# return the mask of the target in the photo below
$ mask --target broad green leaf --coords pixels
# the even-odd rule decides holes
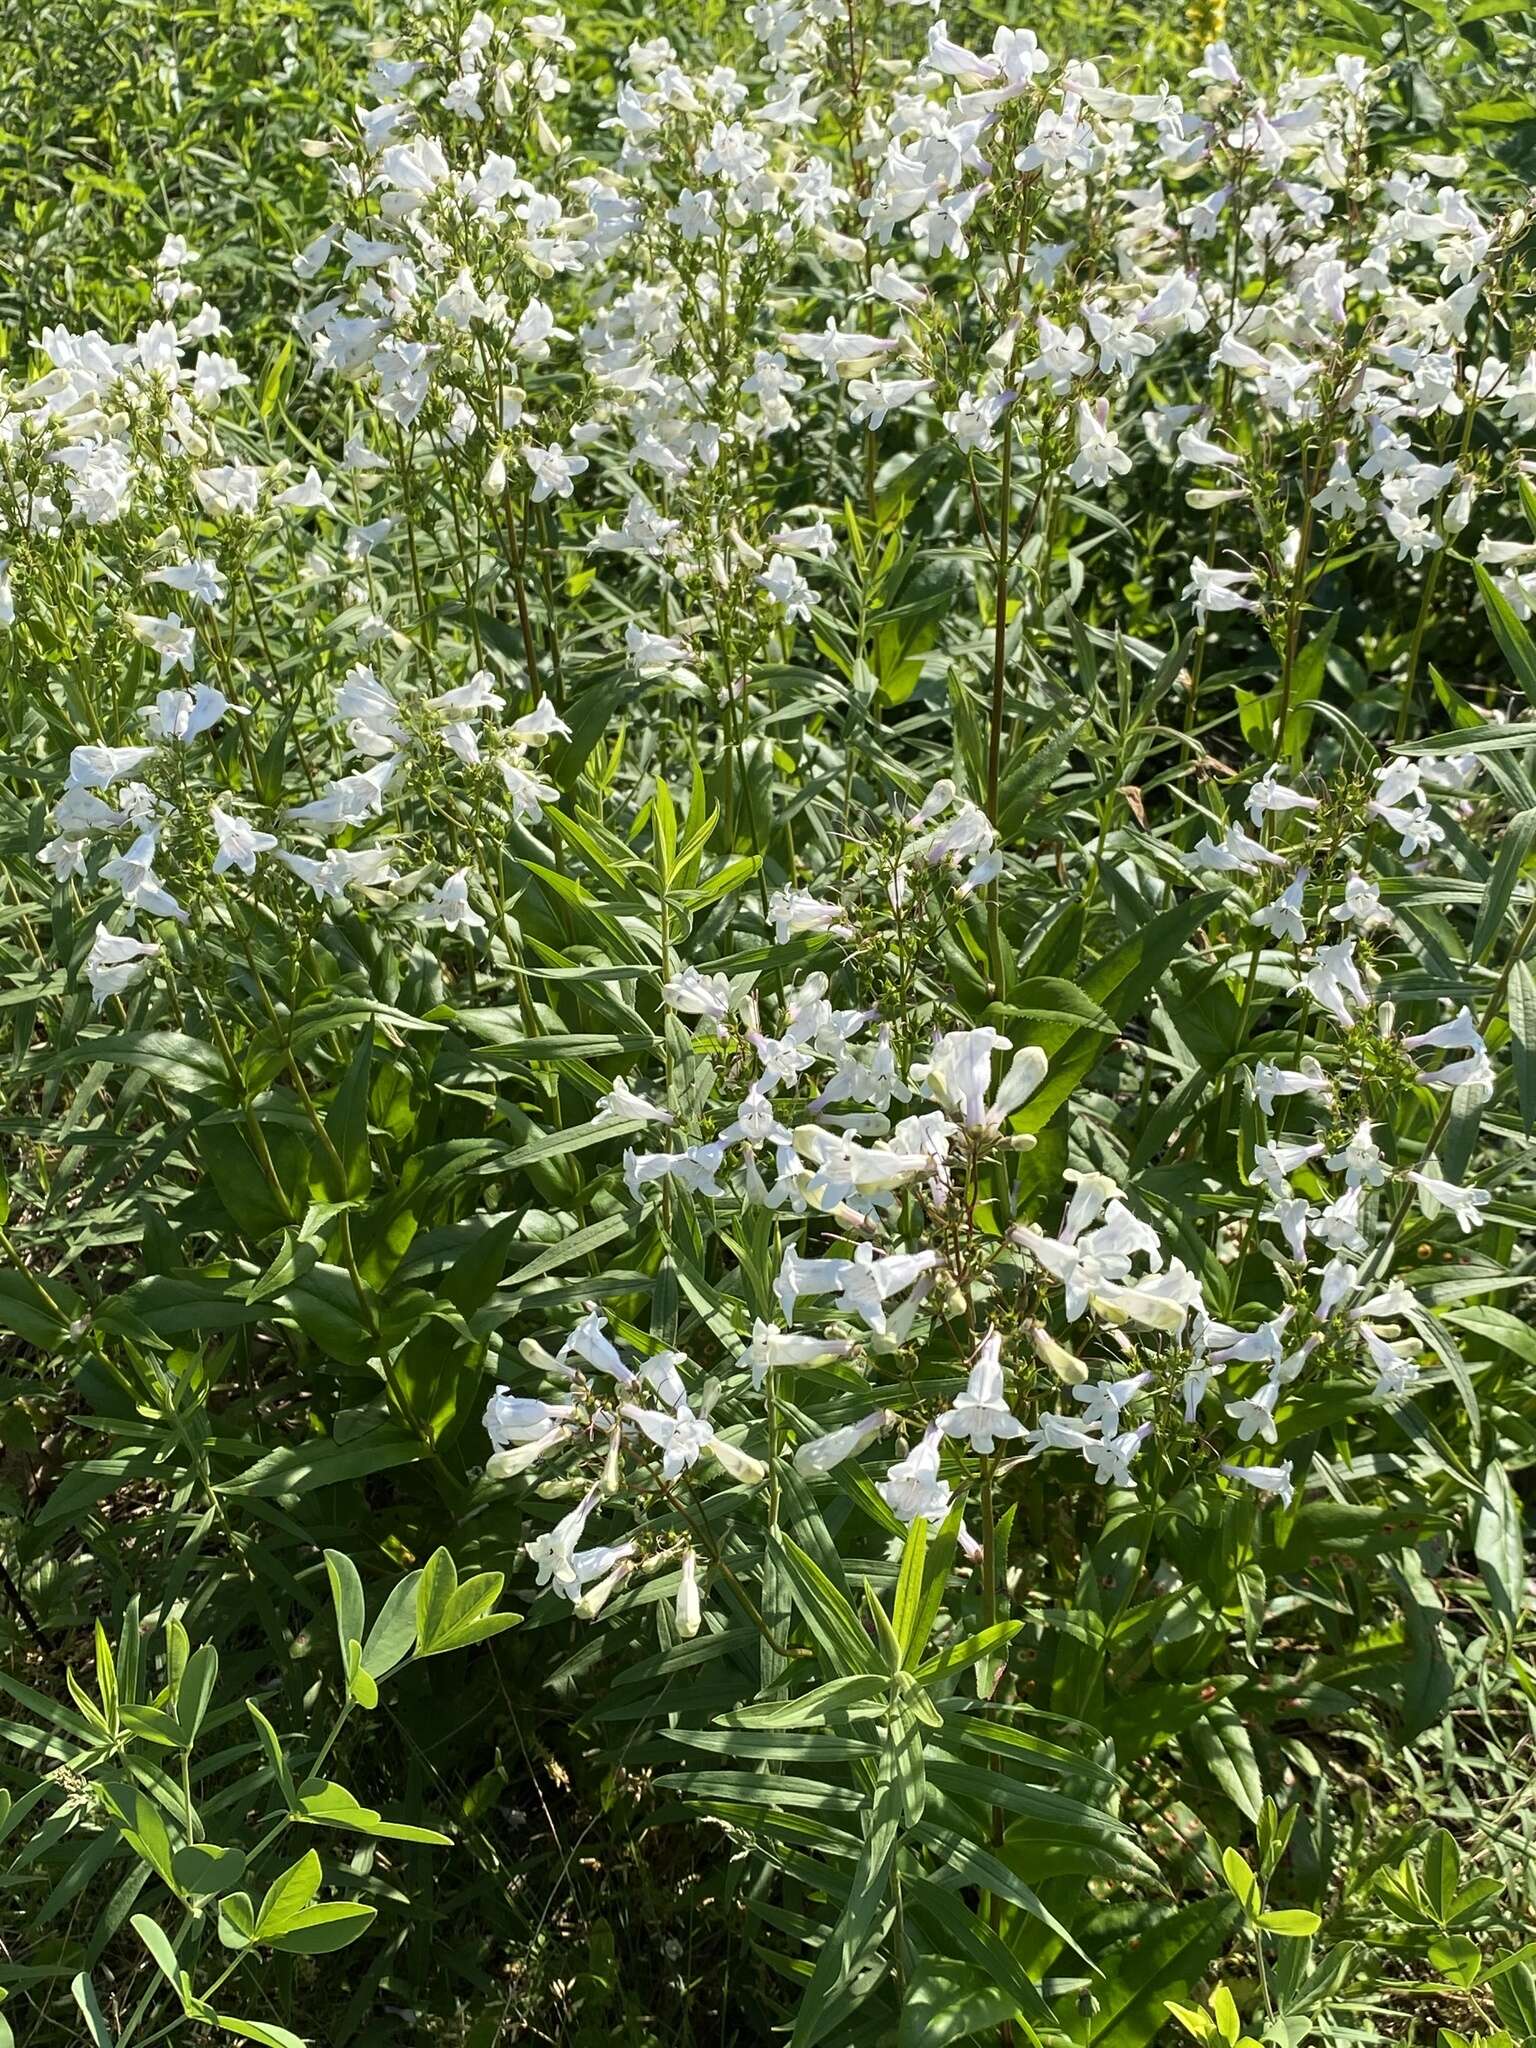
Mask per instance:
[[[85,2022],[91,2048],[115,2048],[115,2038],[105,2019],[89,1972],[80,1972],[71,1981],[71,1994]]]
[[[268,1888],[256,1917],[255,1930],[257,1939],[266,1941],[295,1925],[314,1899],[321,1880],[321,1864],[315,1852],[309,1849],[283,1872]]]
[[[1069,2023],[1070,2037],[1084,2048],[1148,2048],[1164,2036],[1167,2000],[1190,2002],[1212,1959],[1221,1951],[1232,1929],[1235,1908],[1225,1899],[1211,1898],[1164,1913],[1148,1911],[1137,1934],[1100,1957],[1103,1978],[1094,1983],[1096,2010],[1090,2018]]]
[[[421,1572],[411,1572],[398,1582],[376,1617],[363,1647],[362,1667],[376,1680],[386,1677],[411,1655],[416,1641],[416,1601]]]
[[[232,2016],[225,2014],[215,2014],[212,2023],[225,2033],[232,2037],[258,2044],[258,2048],[309,2048],[305,2038],[276,2023]]]
[[[173,1943],[156,1921],[145,1915],[133,1915],[131,1924],[164,1977],[177,1991],[179,1997],[181,1990],[181,1967]]]
[[[245,1869],[245,1856],[238,1848],[224,1848],[205,1842],[184,1845],[175,1851],[172,1858],[172,1867],[178,1888],[189,1898],[207,1898],[232,1889],[238,1885]]]
[[[483,1572],[460,1584],[455,1565],[447,1550],[439,1547],[423,1569],[416,1592],[416,1654],[422,1658],[443,1654],[482,1641],[514,1625],[519,1617],[509,1614],[494,1615],[490,1612],[503,1591],[504,1574]]]
[[[373,1024],[370,1018],[358,1034],[353,1058],[335,1094],[326,1116],[326,1130],[340,1162],[340,1182],[329,1189],[334,1200],[359,1199],[367,1194],[371,1181],[368,1123],[369,1091],[372,1074]]]
[[[327,1954],[348,1946],[365,1932],[376,1916],[376,1908],[360,1902],[338,1902],[307,1907],[277,1930],[258,1931],[258,1939],[271,1948],[301,1955]]]
[[[451,1838],[434,1830],[405,1823],[384,1820],[377,1811],[363,1805],[341,1785],[323,1779],[309,1779],[299,1786],[297,1796],[297,1818],[314,1823],[338,1827],[378,1838],[440,1846],[449,1845]]]
[[[339,1649],[344,1669],[349,1659],[349,1645],[362,1643],[365,1631],[365,1602],[361,1580],[354,1563],[343,1552],[327,1549],[324,1555],[335,1615]]]
[[[1249,1734],[1240,1715],[1227,1700],[1217,1700],[1180,1737],[1181,1742],[1204,1766],[1220,1789],[1248,1819],[1257,1823],[1264,1798],[1263,1783]]]
[[[1511,1645],[1527,1604],[1527,1564],[1520,1503],[1503,1464],[1495,1462],[1488,1465],[1481,1476],[1481,1493],[1473,1517],[1473,1546],[1479,1570],[1497,1620]]]

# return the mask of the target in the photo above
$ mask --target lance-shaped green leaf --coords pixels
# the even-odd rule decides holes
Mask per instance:
[[[880,1671],[880,1660],[849,1602],[807,1553],[779,1530],[773,1536],[779,1546],[788,1573],[795,1603],[829,1664],[840,1675]]]

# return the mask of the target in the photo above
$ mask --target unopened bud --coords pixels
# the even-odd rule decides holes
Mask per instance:
[[[621,1431],[616,1427],[610,1435],[600,1483],[603,1493],[610,1497],[618,1494],[622,1487]]]
[[[591,1587],[575,1605],[574,1611],[577,1618],[584,1621],[595,1619],[607,1601],[630,1576],[634,1568],[633,1560],[624,1560],[608,1576]]]
[[[1089,1376],[1087,1367],[1079,1358],[1056,1340],[1042,1325],[1032,1325],[1030,1332],[1031,1344],[1038,1358],[1052,1370],[1064,1384],[1070,1386],[1084,1383]]]
[[[690,1548],[684,1553],[676,1601],[675,1616],[678,1633],[683,1639],[691,1639],[698,1634],[701,1624],[701,1604],[697,1570],[697,1559],[694,1549]]]

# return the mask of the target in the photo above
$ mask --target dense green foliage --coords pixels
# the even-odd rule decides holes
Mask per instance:
[[[496,19],[502,98],[466,119],[446,99],[473,10],[0,6],[0,583],[0,1008],[8,1084],[0,1120],[0,2038],[25,2043],[629,2044],[1148,2043],[1536,2043],[1536,1638],[1527,1537],[1536,1454],[1529,1144],[1536,1113],[1536,673],[1529,187],[1536,165],[1530,20],[1500,3],[1229,14],[1239,84],[1188,76],[1224,23],[1089,6],[1030,19],[1053,62],[1096,55],[1106,87],[1208,98],[1233,246],[1181,220],[1160,258],[1203,279],[1214,324],[1160,327],[1150,361],[1032,372],[1038,327],[1147,279],[1117,210],[1144,167],[1052,183],[1028,151],[1054,73],[997,113],[989,178],[957,248],[858,242],[886,139],[876,101],[911,84],[928,10],[832,9],[804,124],[763,122],[763,148],[825,161],[846,190],[776,240],[689,215],[715,116],[624,48],[665,31],[695,82],[727,62],[768,99],[755,27],[720,8]],[[1356,276],[1381,219],[1441,183],[1475,208],[1469,306],[1435,256],[1341,312],[1305,404],[1273,393],[1295,359],[1212,370],[1215,334],[1275,294],[1289,260],[1242,241],[1263,148],[1222,138],[1233,108],[1343,60],[1375,81],[1327,187]],[[1439,483],[1424,528],[1314,510],[1370,375],[1426,378],[1427,335],[1444,341],[1454,404],[1401,414]],[[398,88],[442,146],[409,276],[320,235],[407,235],[361,111]],[[899,307],[909,395],[850,423],[854,384],[894,368],[819,330],[886,336]],[[1073,1241],[1125,1194],[1136,1257],[1071,1287]],[[995,1339],[1015,1431],[950,1427]],[[957,90],[983,96],[992,12],[949,13]],[[642,253],[602,240],[586,180],[641,196]],[[1381,890],[1343,979],[1323,971],[1351,878]],[[1060,1431],[1109,1385],[1148,1427],[1079,1444]],[[671,98],[649,158],[615,131],[633,82]],[[188,738],[143,709],[194,676],[220,703]],[[1081,469],[1101,388],[1135,466]],[[453,212],[496,147],[531,185]],[[853,1248],[917,1262],[871,1310]],[[1191,603],[1193,561],[1239,567],[1237,605]],[[407,352],[345,362],[346,322],[379,319]],[[761,356],[788,349],[794,424],[773,428]],[[883,261],[928,277],[912,308],[871,288]],[[248,381],[193,391],[198,350],[223,351]],[[625,550],[635,496],[678,537]],[[1276,908],[1304,856],[1305,941]],[[419,61],[434,89],[374,74],[382,53]],[[1247,796],[1274,783],[1307,792],[1301,819]],[[1274,1116],[1254,1068],[1304,1078]],[[1292,186],[1288,233],[1329,233]],[[105,369],[69,336],[135,346]],[[100,773],[75,750],[145,749]],[[522,201],[557,198],[546,244]],[[208,601],[162,570],[209,569]]]

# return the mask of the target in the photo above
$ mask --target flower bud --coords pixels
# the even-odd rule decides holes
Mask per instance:
[[[623,1480],[621,1456],[622,1437],[620,1429],[616,1427],[610,1434],[600,1484],[602,1492],[608,1496],[617,1495],[621,1489]]]
[[[1085,1364],[1053,1337],[1042,1325],[1032,1325],[1030,1331],[1030,1340],[1037,1357],[1052,1370],[1065,1385],[1071,1386],[1085,1383],[1089,1376]]]
[[[607,1601],[634,1571],[634,1560],[625,1559],[612,1572],[585,1592],[580,1600],[575,1603],[574,1612],[577,1619],[585,1621],[596,1619]]]
[[[675,1617],[678,1634],[685,1639],[691,1639],[698,1634],[701,1624],[701,1603],[697,1572],[697,1557],[691,1546],[683,1555],[676,1601]]]

